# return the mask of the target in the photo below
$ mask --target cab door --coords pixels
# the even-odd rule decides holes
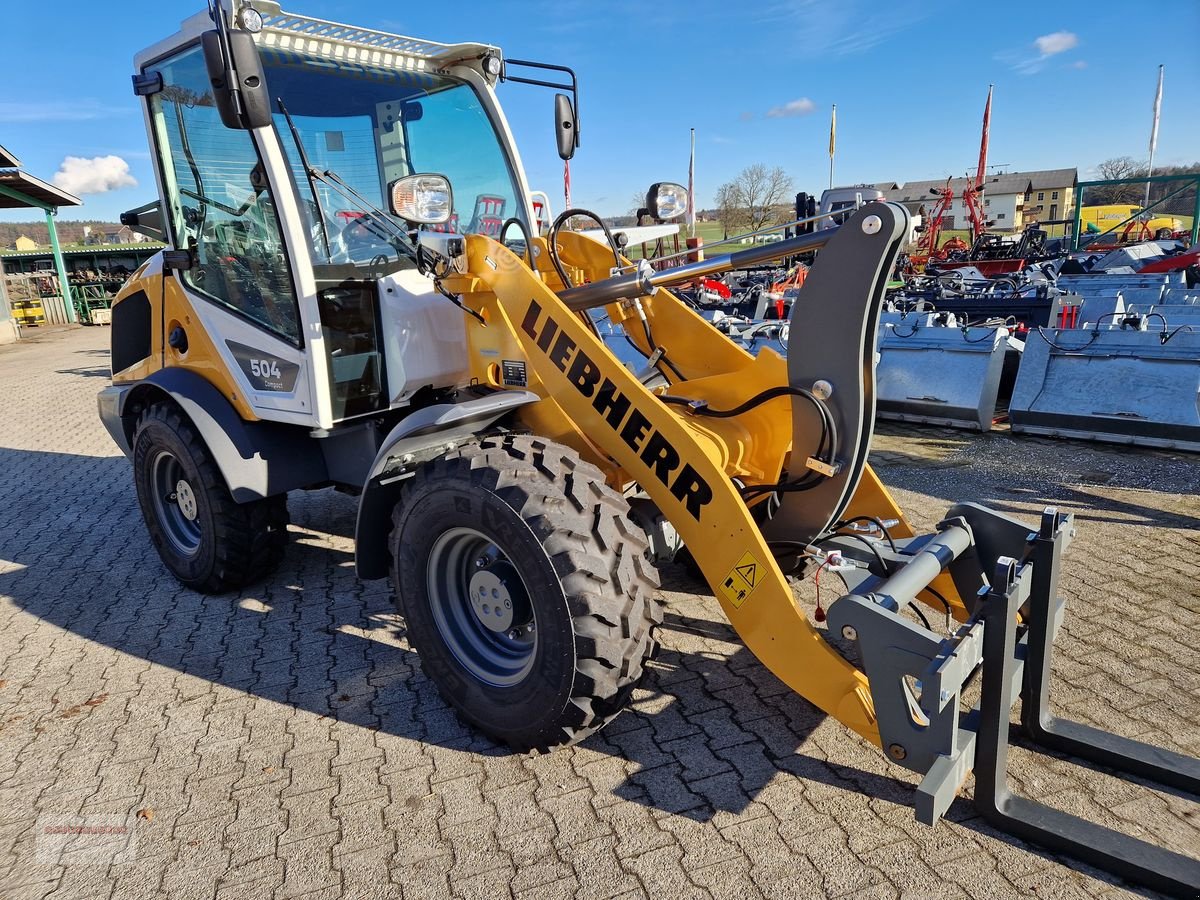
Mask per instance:
[[[221,369],[240,387],[253,411],[262,418],[301,424],[319,424],[312,368],[312,334],[306,334],[297,284],[280,220],[280,206],[267,174],[260,134],[224,127],[214,102],[202,52],[198,43],[146,67],[161,74],[162,88],[147,97],[151,131],[160,157],[160,176],[174,247],[191,252],[192,266],[169,275],[180,282],[183,309],[168,309],[166,286],[160,312],[165,345],[173,328],[202,329],[208,340],[188,340],[186,353],[164,349],[164,364],[192,368],[214,381],[213,372]]]

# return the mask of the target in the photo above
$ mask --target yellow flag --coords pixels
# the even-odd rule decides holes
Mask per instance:
[[[836,143],[836,105],[833,105],[832,109],[831,124],[829,142],[829,154],[831,158],[834,156]]]

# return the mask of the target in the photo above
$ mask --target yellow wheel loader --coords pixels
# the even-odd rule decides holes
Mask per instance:
[[[359,497],[355,564],[362,579],[389,578],[425,671],[465,721],[519,751],[575,743],[619,714],[642,675],[661,618],[654,565],[687,551],[745,644],[782,682],[922,777],[915,799],[918,817],[933,825],[975,770],[975,802],[998,827],[1150,885],[1186,894],[1200,884],[1200,863],[1006,793],[1009,711],[1019,698],[1026,730],[1036,742],[1191,792],[1200,788],[1198,761],[1050,717],[1047,702],[1050,652],[1063,608],[1055,586],[1073,520],[1051,510],[1031,525],[967,502],[950,508],[935,533],[915,534],[866,462],[873,424],[876,326],[885,284],[909,224],[903,207],[873,201],[835,228],[707,257],[630,263],[619,239],[587,210],[567,209],[543,230],[496,89],[509,83],[552,87],[558,152],[569,159],[580,142],[575,74],[568,67],[508,59],[494,45],[438,43],[290,15],[271,2],[214,0],[177,33],[136,56],[133,80],[155,157],[160,201],[125,214],[128,225],[162,234],[169,247],[136,272],[112,306],[112,384],[99,395],[100,418],[131,460],[145,524],[167,567],[184,585],[216,593],[267,575],[285,547],[288,491],[334,486]],[[815,250],[819,255],[791,312],[788,355],[745,353],[670,292],[673,284]],[[799,607],[788,577],[817,567],[838,572],[847,588],[816,622]],[[661,221],[682,215],[687,195],[677,184],[653,186],[646,207]],[[626,368],[605,343],[613,334],[634,345],[643,364]],[[963,686],[975,676],[983,683],[979,708],[964,709]],[[908,611],[927,606],[946,627],[926,627]],[[594,220],[592,234],[564,227],[573,220]]]

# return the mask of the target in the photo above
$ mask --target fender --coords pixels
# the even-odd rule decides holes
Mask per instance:
[[[537,394],[527,391],[510,390],[495,392],[459,403],[434,405],[417,411],[397,424],[386,437],[370,468],[361,494],[356,529],[356,572],[364,580],[383,578],[389,574],[390,560],[387,538],[391,528],[391,516],[403,483],[420,464],[473,437],[516,408],[541,400]]]
[[[113,439],[127,456],[132,456],[133,431],[136,425],[135,411],[139,406],[167,396],[178,404],[196,429],[217,464],[236,502],[245,503],[328,481],[328,475],[321,450],[304,427],[266,421],[245,422],[218,389],[196,372],[172,367],[157,371],[137,383],[113,385],[100,392],[98,399],[100,416]]]

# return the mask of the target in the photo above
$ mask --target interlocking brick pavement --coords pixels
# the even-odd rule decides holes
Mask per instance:
[[[291,496],[292,542],[278,575],[237,595],[205,597],[178,587],[160,564],[140,521],[129,469],[96,419],[94,395],[107,381],[107,330],[79,328],[0,350],[0,897],[395,898],[713,897],[968,897],[1129,895],[1127,885],[994,832],[961,799],[936,829],[917,824],[909,805],[915,778],[789,692],[737,643],[709,592],[678,566],[665,572],[663,648],[631,710],[577,748],[545,756],[515,756],[464,727],[439,699],[406,640],[386,582],[361,583],[353,573],[354,501],[330,491]],[[919,527],[931,527],[950,503],[967,498],[1033,517],[1049,502],[1078,513],[1079,537],[1069,552],[1063,588],[1072,604],[1058,646],[1055,700],[1077,718],[1191,754],[1200,754],[1200,499],[1200,461],[1193,456],[884,425],[876,443],[874,462]],[[1011,766],[1015,787],[1060,807],[1200,856],[1200,810],[1195,802],[1017,748]],[[64,815],[128,817],[135,842],[128,862],[38,853],[39,824]]]

